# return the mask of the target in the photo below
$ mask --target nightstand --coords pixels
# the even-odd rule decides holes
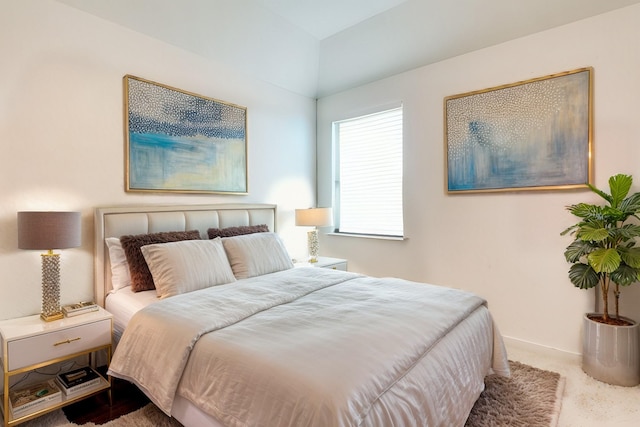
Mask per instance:
[[[2,412],[5,427],[18,424],[69,404],[106,390],[110,390],[110,379],[102,378],[100,384],[90,388],[87,392],[67,396],[62,392],[62,400],[13,419],[9,406],[10,378],[26,374],[37,369],[83,356],[88,356],[90,365],[95,352],[106,351],[107,365],[110,361],[112,350],[112,315],[100,307],[100,310],[45,323],[38,315],[0,321],[0,342],[2,346],[0,357],[2,361],[4,379]]]
[[[322,257],[318,257],[318,262],[314,263],[304,262],[297,262],[293,265],[296,267],[311,267],[326,268],[347,271],[347,260],[338,258]]]

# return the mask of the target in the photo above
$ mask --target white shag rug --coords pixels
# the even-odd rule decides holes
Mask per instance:
[[[93,423],[82,424],[83,427],[179,427],[183,426],[179,422],[172,418],[168,417],[153,404],[149,404],[144,407],[135,411],[103,424],[98,425]],[[79,424],[70,423],[62,410],[57,410],[36,419],[27,422],[21,425],[21,427],[77,427]]]

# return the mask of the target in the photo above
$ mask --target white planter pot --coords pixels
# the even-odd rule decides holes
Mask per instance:
[[[640,384],[640,346],[639,323],[627,318],[621,318],[633,323],[631,326],[617,326],[604,324],[591,320],[588,316],[594,313],[584,315],[583,356],[582,367],[585,373],[596,379],[609,384],[624,386],[635,386]]]

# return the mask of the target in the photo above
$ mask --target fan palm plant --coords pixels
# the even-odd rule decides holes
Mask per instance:
[[[589,188],[607,202],[602,205],[582,203],[568,206],[567,210],[578,217],[580,221],[564,230],[561,235],[571,234],[576,238],[566,249],[564,253],[566,260],[573,264],[569,271],[570,281],[579,289],[589,289],[600,285],[603,308],[601,319],[602,323],[615,324],[626,323],[620,319],[619,310],[620,287],[629,285],[640,280],[640,247],[636,246],[636,238],[640,236],[640,226],[632,220],[637,219],[640,211],[640,193],[629,194],[632,184],[632,176],[619,174],[609,178],[610,195],[588,184]],[[609,316],[609,293],[612,282],[615,301],[615,320]]]

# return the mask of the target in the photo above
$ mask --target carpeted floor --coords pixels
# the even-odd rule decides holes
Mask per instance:
[[[559,415],[565,380],[557,373],[538,369],[521,363],[510,361],[512,372],[511,378],[491,376],[486,379],[486,388],[474,406],[465,427],[497,427],[501,426],[518,427],[555,427]],[[102,425],[104,427],[180,427],[179,423],[165,415],[151,403],[139,410]],[[58,410],[32,421],[22,424],[22,427],[72,427],[77,425],[68,422],[62,411]],[[96,427],[94,423],[87,423],[83,427]]]

